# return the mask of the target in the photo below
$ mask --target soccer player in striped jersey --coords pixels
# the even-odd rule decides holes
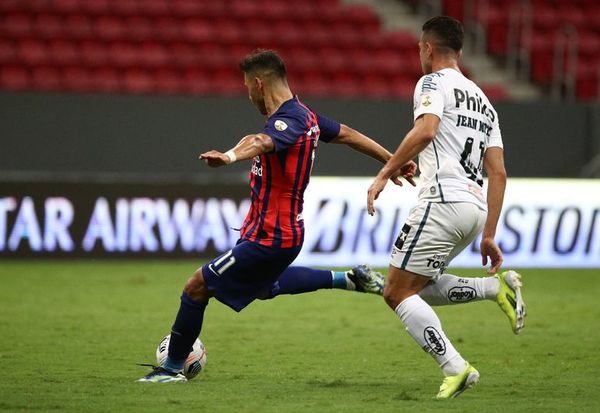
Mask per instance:
[[[368,191],[367,205],[370,214],[374,214],[374,202],[397,167],[418,155],[423,184],[419,194],[419,203],[412,210],[393,248],[384,295],[385,302],[393,309],[417,344],[432,356],[441,368],[445,377],[437,395],[440,400],[455,397],[479,381],[479,372],[460,355],[443,331],[440,320],[423,296],[429,297],[429,301],[443,304],[448,301],[464,302],[476,295],[494,297],[509,318],[516,334],[523,326],[525,310],[521,294],[521,277],[514,270],[495,275],[503,261],[502,253],[494,239],[502,205],[506,182],[502,140],[497,113],[481,89],[461,73],[458,65],[463,43],[463,29],[460,22],[445,16],[432,18],[424,24],[419,46],[421,63],[424,75],[416,85],[414,97],[414,124],[392,157],[380,171]],[[483,266],[492,261],[488,273],[496,276],[468,280],[445,273],[445,267],[482,232],[480,248]],[[483,193],[482,173],[484,168],[488,176],[487,200]]]
[[[270,298],[282,294],[296,294],[324,288],[353,289],[381,294],[383,279],[361,266],[344,274],[301,267],[289,267],[300,251],[304,239],[303,196],[309,180],[316,149],[319,141],[343,143],[384,163],[392,156],[389,152],[371,139],[348,127],[315,113],[292,94],[288,85],[285,66],[281,58],[272,51],[259,50],[245,57],[240,64],[251,101],[267,119],[263,132],[244,136],[235,147],[223,153],[215,150],[201,154],[200,158],[212,167],[221,167],[235,162],[253,159],[250,174],[251,206],[241,229],[240,238],[234,248],[199,268],[187,282],[182,293],[180,307],[172,328],[168,356],[164,364],[139,380],[145,382],[182,382],[187,380],[181,371],[194,342],[200,333],[206,306],[211,296],[239,312],[257,298]],[[416,164],[409,160],[389,177],[400,185],[400,175],[414,185],[412,178],[416,171]]]

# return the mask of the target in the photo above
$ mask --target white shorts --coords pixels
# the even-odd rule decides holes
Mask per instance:
[[[435,281],[444,271],[452,259],[468,246],[483,229],[487,215],[487,213],[474,204],[463,202],[446,203],[428,202],[421,202],[411,210],[399,236],[396,241],[392,251],[390,265],[411,272],[431,278]]]

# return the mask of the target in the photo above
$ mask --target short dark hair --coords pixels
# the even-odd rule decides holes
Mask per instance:
[[[437,45],[440,47],[452,49],[453,51],[457,52],[461,50],[463,46],[464,32],[463,27],[461,22],[453,18],[446,16],[438,16],[430,19],[423,25],[422,29],[425,34],[431,33],[435,36]]]
[[[246,74],[259,72],[264,75],[273,75],[280,79],[286,79],[286,70],[285,65],[281,57],[274,50],[256,49],[251,53],[244,57],[239,64],[240,70]]]

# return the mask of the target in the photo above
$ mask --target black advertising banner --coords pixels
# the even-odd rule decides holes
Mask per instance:
[[[237,229],[243,221],[249,206],[249,189],[247,185],[195,184],[53,183],[0,183],[0,257],[39,257],[43,256],[60,257],[119,257],[147,256],[158,257],[188,257],[211,256],[230,249],[239,236]]]

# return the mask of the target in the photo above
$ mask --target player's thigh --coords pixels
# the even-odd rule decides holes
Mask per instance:
[[[456,203],[452,205],[454,217],[462,217],[459,222],[459,229],[461,236],[452,250],[449,255],[446,264],[447,265],[461,252],[472,243],[475,239],[483,230],[487,216],[487,212],[482,210],[473,204],[467,203]]]
[[[448,264],[450,255],[456,247],[462,242],[466,235],[465,229],[473,227],[471,222],[470,226],[464,223],[472,221],[471,217],[463,215],[463,210],[450,203],[421,203],[412,209],[393,248],[390,265],[403,270],[436,280]]]
[[[301,247],[285,249],[272,248],[246,241],[242,241],[231,250],[207,263],[202,269],[207,287],[217,299],[238,312],[255,299],[263,294],[277,279],[283,270],[293,262],[300,250]]]

